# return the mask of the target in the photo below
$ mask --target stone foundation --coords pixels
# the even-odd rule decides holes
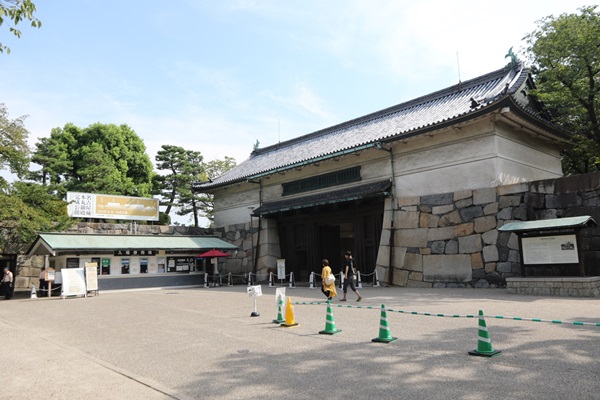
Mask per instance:
[[[506,279],[507,289],[509,293],[514,294],[535,295],[544,296],[579,297],[600,297],[600,277],[515,277]]]

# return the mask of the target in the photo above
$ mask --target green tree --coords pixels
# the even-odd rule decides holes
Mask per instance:
[[[204,170],[203,157],[200,152],[188,150],[186,151],[187,159],[186,163],[182,165],[181,173],[180,176],[184,178],[180,182],[178,190],[177,214],[183,216],[191,214],[195,227],[199,227],[199,219],[200,215],[199,200],[196,194],[193,190],[193,187],[200,181],[202,173]]]
[[[19,254],[25,250],[35,239],[37,232],[44,231],[63,231],[72,225],[73,221],[67,214],[67,203],[61,199],[59,195],[49,192],[47,187],[35,183],[19,182],[14,182],[0,191],[0,249],[5,253]]]
[[[536,81],[537,89],[532,93],[543,102],[551,114],[554,121],[573,133],[570,144],[563,152],[563,170],[568,174],[589,172],[600,169],[600,15],[597,10],[597,6],[580,7],[579,13],[561,15],[557,17],[549,16],[537,21],[537,29],[525,36],[528,55]]]
[[[204,164],[204,170],[200,177],[199,183],[209,181],[221,175],[222,175],[236,166],[236,162],[234,158],[226,156],[222,161],[218,159],[210,161]],[[214,196],[210,194],[198,192],[196,196],[198,200],[198,206],[200,211],[200,215],[209,219],[212,225],[214,221]]]
[[[177,202],[180,188],[188,184],[188,177],[184,171],[188,170],[187,164],[189,164],[190,153],[182,147],[170,145],[163,145],[155,157],[156,167],[159,171],[164,171],[168,173],[155,176],[155,194],[161,197],[160,206],[166,206],[164,213],[168,216]]]
[[[67,191],[72,191],[146,197],[151,196],[154,176],[153,167],[142,140],[128,125],[120,125],[95,123],[86,128],[80,128],[72,124],[67,124],[62,128],[54,128],[49,138],[43,138],[38,141],[32,160],[41,166],[41,170],[32,175],[38,182],[55,185],[62,194]]]
[[[0,102],[0,170],[6,169],[20,177],[26,173],[29,162],[29,149],[27,144],[27,140],[29,133],[24,125],[25,115],[16,119],[10,120],[6,106]],[[7,183],[4,178],[0,177],[0,185],[5,187]]]
[[[32,27],[40,28],[42,24],[40,20],[33,16],[36,11],[36,5],[30,0],[0,0],[0,27],[7,19],[9,22],[9,32],[18,38],[21,38],[21,31],[16,27],[20,22],[25,20],[29,20]],[[8,54],[10,53],[10,48],[0,42],[0,53],[5,52]]]

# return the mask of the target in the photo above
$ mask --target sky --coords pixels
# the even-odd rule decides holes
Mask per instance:
[[[0,54],[0,102],[5,104],[12,119],[28,114],[25,122],[31,147],[54,128],[70,123],[83,128],[97,122],[129,125],[142,139],[152,162],[162,145],[174,145],[201,152],[206,161],[234,157],[239,163],[248,158],[257,140],[264,147],[341,123],[430,93],[503,67],[509,60],[504,58],[510,48],[523,60],[524,36],[537,28],[536,22],[545,16],[576,12],[579,7],[594,4],[592,0],[506,0],[502,1],[442,0],[202,0],[157,1],[153,0],[34,0],[42,26],[39,30],[20,23],[21,39],[10,36],[6,21],[0,28],[0,41],[11,48],[10,54]]]

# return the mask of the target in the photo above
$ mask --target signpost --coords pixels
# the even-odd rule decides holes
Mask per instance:
[[[256,299],[258,296],[262,296],[262,292],[261,285],[256,285],[258,286],[249,286],[247,289],[248,295],[254,298],[254,310],[251,314],[251,317],[256,317],[260,316],[259,312],[257,310],[257,306]]]

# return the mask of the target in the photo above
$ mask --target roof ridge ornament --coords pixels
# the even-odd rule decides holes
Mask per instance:
[[[510,57],[510,61],[506,66],[506,67],[515,68],[520,64],[520,61],[517,56],[513,51],[513,47],[511,46],[504,58],[506,59],[506,58]]]

